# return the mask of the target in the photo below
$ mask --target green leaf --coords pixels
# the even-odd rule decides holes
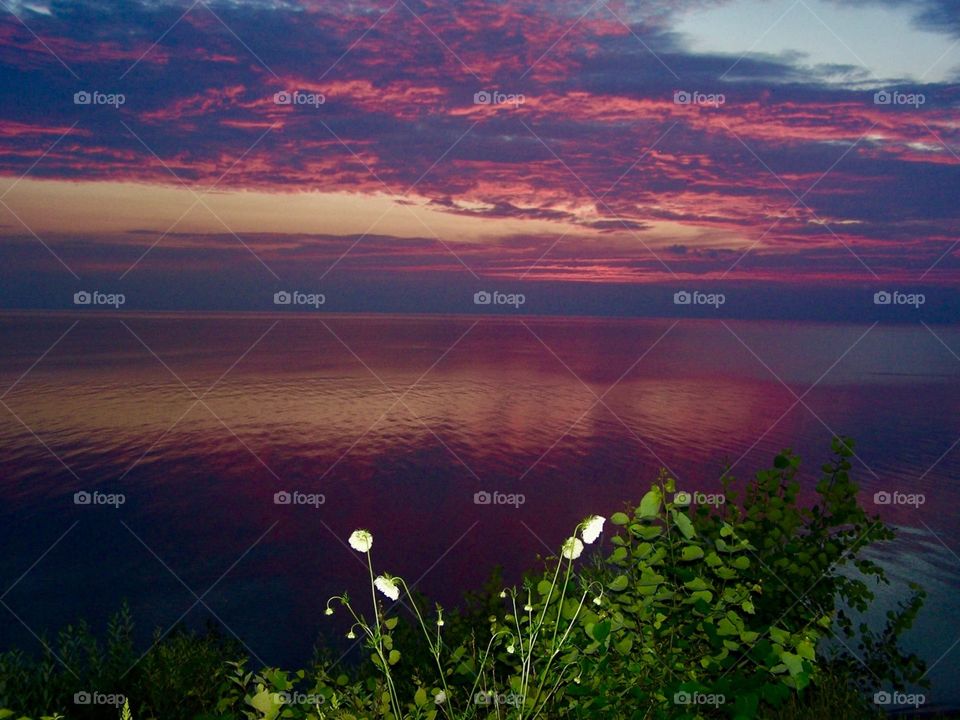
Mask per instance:
[[[798,655],[785,651],[781,654],[780,658],[782,662],[786,667],[791,677],[795,677],[801,673],[803,669],[803,659]]]
[[[388,630],[393,630],[398,623],[398,617],[392,617],[385,620],[384,624]]]
[[[710,586],[702,577],[696,577],[691,580],[684,583],[684,586],[688,589],[694,591],[700,591],[705,590],[710,588]]]
[[[651,540],[661,535],[662,529],[660,525],[649,525],[645,526],[637,524],[629,526],[632,533],[645,540]]]
[[[594,625],[592,629],[592,636],[597,642],[601,643],[606,639],[610,632],[611,626],[611,620],[606,620]]]
[[[708,590],[702,590],[691,593],[691,600],[694,602],[701,600],[709,604],[712,600],[714,594]]]
[[[704,551],[699,546],[689,545],[684,547],[681,553],[681,559],[684,561],[693,561],[704,557]]]
[[[641,572],[641,576],[638,581],[638,592],[644,595],[649,595],[654,593],[658,585],[666,579],[649,568],[645,567]]]
[[[721,618],[717,626],[718,634],[722,636],[737,636],[740,634],[738,630],[728,618]]]
[[[658,515],[661,503],[661,494],[659,488],[653,488],[644,495],[637,510],[637,516],[642,519],[654,518]]]
[[[615,592],[619,592],[623,590],[627,587],[629,583],[628,579],[626,575],[619,575],[612,581],[608,584],[608,589]]]
[[[777,643],[782,645],[786,643],[789,639],[789,634],[785,631],[777,627],[773,626],[769,629],[770,637]]]
[[[690,539],[695,536],[695,532],[692,523],[687,515],[681,512],[674,512],[674,522],[686,539]]]
[[[610,518],[611,523],[618,525],[625,525],[631,520],[624,512],[618,512],[613,514]]]
[[[388,663],[391,665],[395,665],[401,659],[401,653],[395,649],[390,651],[388,658]]]
[[[264,720],[274,720],[277,716],[283,704],[279,699],[279,695],[271,692],[261,686],[261,689],[247,701],[252,707],[263,715]]]
[[[544,596],[548,594],[551,590],[553,586],[550,582],[544,579],[539,582],[537,586],[537,590],[539,594]]]
[[[415,694],[414,701],[417,707],[422,707],[427,704],[428,700],[428,696],[426,690],[422,687],[417,690]]]

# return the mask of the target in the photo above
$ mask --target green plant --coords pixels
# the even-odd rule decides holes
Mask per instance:
[[[22,715],[48,716],[59,715],[75,720],[102,718],[105,710],[103,705],[77,703],[77,696],[100,694],[131,701],[130,710],[143,720],[192,720],[197,714],[215,706],[228,670],[227,661],[242,656],[237,644],[226,640],[210,626],[204,633],[195,633],[177,627],[164,636],[157,631],[149,648],[139,656],[134,651],[134,624],[126,602],[108,621],[104,643],[99,641],[84,621],[58,631],[56,642],[41,636],[44,650],[37,658],[16,650],[0,654],[0,708],[8,708],[18,718]]]
[[[804,507],[800,502],[799,459],[787,450],[738,492],[733,477],[724,476],[725,504],[690,506],[691,493],[677,492],[675,480],[664,474],[636,508],[610,518],[623,531],[612,539],[614,552],[595,567],[593,577],[605,583],[608,598],[595,618],[584,614],[586,636],[580,650],[592,660],[584,663],[580,683],[567,688],[572,717],[672,717],[689,713],[752,717],[802,697],[809,684],[840,677],[845,686],[856,688],[864,717],[872,714],[863,697],[879,679],[896,687],[922,679],[923,662],[901,651],[897,643],[922,606],[923,591],[911,583],[913,596],[889,617],[886,628],[875,634],[864,623],[855,628],[849,618],[849,610],[865,611],[875,597],[869,583],[888,582],[881,567],[863,557],[862,550],[872,543],[893,538],[893,532],[860,506],[851,474],[852,441],[837,438],[833,444],[835,459],[823,466],[813,501]],[[824,641],[840,637],[857,644],[865,659],[842,643],[838,651]],[[844,572],[849,564],[857,573]]]
[[[583,550],[584,542],[593,542],[599,535],[605,519],[595,516],[585,521],[580,528],[584,540],[572,536],[565,542],[551,579],[542,581],[538,588],[547,597],[535,613],[529,588],[519,594],[527,596],[523,614],[517,611],[517,589],[503,590],[501,598],[510,598],[511,610],[499,623],[493,621],[485,646],[479,648],[475,632],[453,648],[443,641],[445,621],[442,608],[438,606],[429,628],[417,601],[402,578],[384,574],[375,576],[371,557],[372,535],[366,530],[355,531],[349,539],[350,545],[367,557],[374,620],[369,621],[357,611],[346,594],[328,600],[326,614],[333,614],[333,602],[345,608],[354,622],[347,636],[353,638],[357,629],[364,635],[372,663],[382,675],[384,691],[374,698],[379,701],[378,712],[388,718],[474,718],[496,693],[496,677],[491,668],[492,655],[500,646],[518,658],[517,672],[508,676],[509,687],[516,698],[512,712],[520,720],[540,717],[563,682],[568,663],[557,663],[587,597],[586,591],[581,593],[572,616],[564,611],[573,582],[573,564]],[[402,693],[410,684],[398,682],[393,671],[404,656],[395,645],[392,633],[398,626],[399,617],[387,615],[377,597],[378,592],[395,601],[403,594],[421,632],[431,659],[433,684],[424,678],[426,668],[416,668],[411,698]]]
[[[240,649],[211,630],[199,635],[179,629],[154,637],[154,645],[138,660],[133,648],[133,624],[125,605],[108,625],[106,642],[99,643],[84,622],[65,629],[38,659],[14,650],[0,655],[0,708],[0,719],[30,714],[52,720],[96,718],[96,709],[71,703],[76,690],[105,690],[126,695],[120,720],[231,720],[433,720],[595,718],[622,720],[665,718],[877,718],[877,708],[867,700],[875,689],[905,690],[923,680],[924,662],[899,647],[922,605],[925,593],[917,585],[878,629],[858,619],[874,606],[876,585],[889,582],[881,567],[864,554],[872,544],[892,540],[894,532],[860,505],[852,473],[853,442],[839,437],[813,488],[802,489],[799,458],[785,450],[752,479],[741,483],[727,473],[721,479],[724,492],[709,503],[677,487],[677,481],[663,471],[637,505],[611,515],[610,549],[580,557],[599,537],[606,521],[593,515],[517,587],[506,587],[498,574],[459,611],[447,611],[412,593],[402,578],[374,572],[371,534],[357,530],[349,544],[367,558],[372,614],[365,615],[346,594],[330,599],[325,613],[344,608],[349,620],[346,636],[365,640],[362,663],[335,672],[330,653],[322,648],[311,668],[290,672],[275,668],[249,670]],[[63,670],[56,657],[63,658],[77,677]]]

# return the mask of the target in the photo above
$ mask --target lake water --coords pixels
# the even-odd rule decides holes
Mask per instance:
[[[857,439],[856,471],[867,503],[880,491],[924,494],[923,505],[879,505],[880,516],[902,528],[901,539],[879,553],[896,578],[920,580],[932,594],[911,641],[934,666],[932,702],[959,705],[960,629],[942,619],[956,617],[960,572],[960,445],[960,330],[955,326],[790,324],[771,322],[443,317],[308,317],[285,315],[139,316],[80,313],[49,316],[3,315],[0,355],[0,512],[0,593],[12,612],[0,608],[0,646],[39,647],[32,635],[85,616],[98,624],[127,597],[143,630],[215,618],[269,665],[303,662],[322,628],[343,630],[321,615],[327,597],[345,589],[360,590],[366,569],[343,542],[356,526],[373,530],[376,567],[403,576],[428,595],[451,604],[464,589],[478,588],[498,562],[511,580],[561,541],[584,515],[609,514],[642,494],[664,465],[684,488],[710,492],[724,464],[747,477],[788,445],[804,457],[804,487],[812,487],[834,432]],[[125,498],[120,506],[75,503],[75,493],[96,492]],[[521,504],[476,504],[474,494],[486,491]],[[276,504],[275,495],[285,491],[310,504]]]

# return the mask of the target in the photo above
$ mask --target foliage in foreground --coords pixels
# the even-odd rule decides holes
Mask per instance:
[[[699,504],[700,495],[681,490],[664,472],[636,506],[608,518],[615,529],[608,552],[592,551],[606,521],[597,515],[586,519],[539,572],[530,573],[518,588],[488,587],[455,613],[427,609],[423,599],[411,595],[403,579],[374,571],[371,534],[361,530],[350,536],[350,545],[367,558],[371,595],[361,603],[344,595],[333,598],[324,610],[334,624],[345,616],[347,637],[363,639],[366,660],[350,671],[335,672],[333,663],[322,660],[306,671],[249,670],[239,651],[211,636],[165,640],[139,662],[137,671],[117,680],[107,668],[116,654],[132,653],[113,625],[105,654],[85,647],[86,687],[109,688],[130,698],[136,718],[227,720],[360,719],[583,718],[810,717],[829,706],[831,717],[875,718],[874,691],[907,691],[923,678],[924,662],[900,649],[898,641],[918,613],[925,593],[912,583],[911,594],[878,630],[853,619],[871,607],[876,585],[888,582],[882,569],[862,554],[868,545],[892,539],[893,531],[860,507],[851,471],[852,442],[839,438],[810,499],[804,504],[797,476],[800,460],[788,451],[776,456],[773,466],[746,483],[724,476],[725,503]],[[72,685],[50,658],[32,665],[21,654],[0,655],[0,705],[35,714],[61,712],[72,718],[99,717],[66,703]]]

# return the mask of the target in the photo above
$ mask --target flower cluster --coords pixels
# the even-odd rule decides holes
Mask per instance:
[[[561,548],[561,553],[564,558],[572,561],[580,557],[584,549],[584,544],[591,544],[597,540],[602,532],[603,526],[605,522],[605,518],[598,515],[594,515],[589,517],[580,524],[581,536],[582,540],[574,536],[567,538],[564,542]]]

